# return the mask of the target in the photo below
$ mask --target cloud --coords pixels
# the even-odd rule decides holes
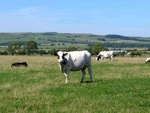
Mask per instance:
[[[36,31],[33,29],[35,29],[39,31],[44,29],[45,31],[45,27],[51,26],[57,24],[59,24],[68,17],[68,15],[64,15],[59,12],[56,12],[55,14],[54,10],[50,11],[47,8],[43,7],[29,7],[27,8],[23,8],[16,11],[10,11],[6,13],[5,11],[3,14],[0,14],[0,25],[4,27],[2,27],[1,26],[0,31],[32,31]]]
[[[20,14],[18,15],[22,14],[28,16],[33,14],[39,11],[37,10],[40,10],[40,7],[31,7],[27,8],[24,8],[18,11],[16,14]]]
[[[38,13],[39,10],[40,12],[40,7],[30,7],[28,8],[24,8],[17,11],[12,11],[14,12],[10,11],[6,13],[0,14],[0,17],[4,17],[2,18],[7,17],[17,17],[21,15],[22,16],[30,16],[34,15]]]

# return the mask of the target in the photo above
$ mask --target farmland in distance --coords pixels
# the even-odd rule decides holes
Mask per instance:
[[[35,41],[40,49],[52,49],[54,48],[59,49],[63,49],[72,46],[74,46],[80,49],[88,48],[94,45],[94,43],[102,43],[104,47],[119,48],[123,48],[132,47],[130,48],[137,47],[150,47],[149,42],[150,44],[150,38],[148,37],[135,37],[116,35],[103,35],[87,34],[75,33],[77,34],[67,33],[48,32],[44,32],[46,33],[0,33],[0,49],[2,48],[6,48],[8,45],[9,44],[13,42],[18,42],[22,45],[25,44],[26,41],[31,40]]]

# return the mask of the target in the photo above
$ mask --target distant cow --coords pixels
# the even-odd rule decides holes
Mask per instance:
[[[147,58],[145,63],[147,64],[147,62],[150,62],[150,58]]]
[[[14,63],[10,66],[12,67],[16,67],[23,66],[27,67],[28,66],[26,62],[21,62],[23,63],[17,62]]]
[[[64,74],[66,78],[66,79],[65,83],[69,82],[69,72],[72,71],[77,71],[81,70],[82,72],[82,76],[80,82],[83,82],[83,80],[85,73],[85,69],[88,68],[88,70],[90,77],[90,82],[92,82],[92,76],[91,61],[91,54],[87,51],[80,51],[64,52],[60,51],[54,54],[55,55],[58,57],[58,61],[60,69]]]
[[[103,60],[103,58],[109,58],[113,61],[114,54],[113,51],[101,51],[97,56],[96,61],[100,60],[99,59]]]

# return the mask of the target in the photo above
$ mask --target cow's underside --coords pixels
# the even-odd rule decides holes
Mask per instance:
[[[106,59],[110,59],[112,57],[103,57]]]
[[[87,66],[85,64],[84,66],[79,68],[80,67],[75,67],[70,69],[70,71],[79,71],[87,68]]]

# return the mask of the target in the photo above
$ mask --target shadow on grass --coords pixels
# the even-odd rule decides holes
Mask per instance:
[[[97,80],[93,81],[92,82],[90,81],[83,81],[82,83],[92,83],[103,82],[103,80]],[[78,82],[80,83],[82,82]]]

